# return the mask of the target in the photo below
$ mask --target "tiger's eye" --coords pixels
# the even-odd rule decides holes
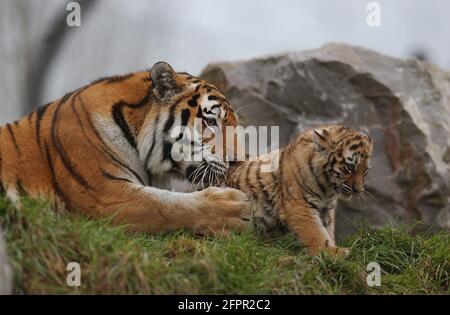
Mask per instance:
[[[347,164],[345,165],[347,170],[351,173],[355,171],[355,165],[351,164]]]
[[[207,120],[206,118],[206,124],[209,126],[215,126],[216,124],[216,120],[212,118],[208,118]]]

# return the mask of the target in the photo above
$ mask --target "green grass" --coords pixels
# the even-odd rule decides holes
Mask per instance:
[[[310,257],[291,235],[273,243],[265,242],[252,233],[217,239],[196,237],[183,232],[157,236],[131,236],[126,234],[123,227],[112,227],[107,220],[95,221],[74,215],[57,215],[41,202],[24,200],[21,208],[17,209],[4,200],[0,199],[0,223],[6,231],[8,251],[15,274],[15,292],[19,294],[77,294],[81,293],[122,294],[380,294],[448,294],[450,278],[450,239],[447,233],[410,235],[407,228],[391,227],[375,230],[363,227],[342,245],[352,248],[350,256],[344,259],[336,259],[326,254]],[[81,287],[73,288],[66,286],[66,264],[73,261],[80,263],[82,272]],[[374,260],[382,266],[381,287],[368,287],[366,283],[366,265]]]

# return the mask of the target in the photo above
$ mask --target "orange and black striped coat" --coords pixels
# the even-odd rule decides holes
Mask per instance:
[[[228,169],[228,163],[219,161],[210,162],[185,160],[177,161],[172,156],[172,147],[177,140],[194,141],[181,132],[174,137],[173,132],[176,127],[192,125],[195,118],[200,119],[204,124],[222,126],[236,126],[237,117],[225,97],[211,84],[185,73],[176,73],[168,64],[161,62],[154,65],[151,70],[115,77],[104,78],[67,94],[63,97],[40,108],[23,119],[0,128],[0,191],[14,202],[19,202],[22,195],[48,199],[60,210],[76,211],[92,217],[114,216],[114,221],[128,224],[133,231],[152,233],[184,228],[201,234],[219,232],[230,228],[243,229],[249,209],[245,194],[233,189],[213,188],[191,193],[178,193],[156,188],[156,182],[174,177],[189,178],[203,163],[208,163],[207,171],[222,175]]]
[[[335,208],[338,199],[348,199],[355,195],[364,196],[364,179],[367,174],[373,147],[372,140],[368,135],[341,125],[333,125],[304,132],[292,143],[281,150],[277,150],[253,160],[236,163],[229,170],[226,182],[228,186],[239,189],[247,193],[254,200],[256,208],[253,214],[253,225],[266,236],[271,237],[277,236],[290,230],[294,232],[300,241],[314,254],[322,250],[326,250],[334,254],[347,254],[347,249],[336,246],[334,233],[335,223]]]

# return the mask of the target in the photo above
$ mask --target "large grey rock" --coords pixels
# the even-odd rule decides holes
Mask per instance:
[[[330,44],[316,50],[291,53],[243,61],[212,64],[204,69],[202,76],[217,85],[227,96],[238,112],[242,111],[241,122],[245,125],[280,125],[280,145],[285,144],[304,129],[325,124],[340,123],[368,131],[375,139],[375,151],[372,168],[367,181],[368,190],[373,196],[365,204],[356,199],[349,203],[340,203],[338,211],[338,237],[345,235],[353,230],[354,223],[363,219],[377,227],[392,221],[412,222],[419,219],[430,225],[450,230],[449,190],[450,176],[450,74],[433,65],[415,60],[402,60],[382,55],[373,51],[341,44]]]
[[[5,245],[3,237],[3,232],[0,226],[0,295],[11,294],[12,292],[12,275],[10,267],[7,258]]]

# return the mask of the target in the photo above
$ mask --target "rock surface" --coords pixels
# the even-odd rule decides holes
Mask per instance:
[[[242,125],[280,125],[280,145],[284,145],[304,129],[325,124],[341,123],[357,129],[368,131],[375,140],[375,151],[371,170],[367,179],[368,190],[373,196],[365,203],[356,200],[339,204],[337,228],[338,236],[342,237],[353,231],[355,222],[365,220],[377,227],[390,222],[412,222],[419,220],[436,227],[450,229],[450,74],[433,65],[415,60],[402,60],[382,55],[373,51],[341,44],[330,44],[316,50],[283,54],[244,61],[209,64],[201,75],[222,90],[239,113]]]
[[[12,275],[10,267],[7,258],[5,245],[3,237],[3,232],[1,228],[0,229],[0,295],[11,294],[12,292]]]

